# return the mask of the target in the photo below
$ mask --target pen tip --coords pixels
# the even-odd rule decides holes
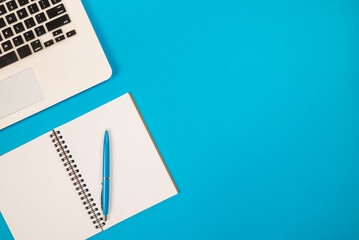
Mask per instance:
[[[107,215],[103,216],[105,217],[105,221],[107,221]]]

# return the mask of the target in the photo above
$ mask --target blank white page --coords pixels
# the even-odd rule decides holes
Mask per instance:
[[[83,206],[80,201],[58,156],[50,137],[50,132],[0,157],[0,210],[12,233],[15,239],[35,239],[39,240],[44,239],[83,239],[98,232],[98,230],[94,229]]]
[[[129,93],[118,98],[56,129],[60,131],[85,181],[90,189],[92,196],[96,201],[97,205],[101,204],[102,162],[103,146],[104,134],[107,127],[110,135],[110,154],[111,158],[110,187],[110,209],[108,219],[106,223],[105,228],[111,227],[119,222],[136,214],[176,194],[177,190],[147,129]]]

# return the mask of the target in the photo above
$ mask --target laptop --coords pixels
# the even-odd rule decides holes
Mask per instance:
[[[0,130],[27,117],[110,78],[112,71],[82,4],[80,0],[0,0]]]

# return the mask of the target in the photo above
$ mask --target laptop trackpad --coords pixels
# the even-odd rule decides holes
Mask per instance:
[[[23,71],[5,79],[0,81],[0,119],[5,117],[29,106],[43,99],[44,97],[39,85],[38,84],[35,76],[31,68],[30,68]]]

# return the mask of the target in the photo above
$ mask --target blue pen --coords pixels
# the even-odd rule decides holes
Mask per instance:
[[[110,149],[109,134],[107,129],[106,129],[104,138],[103,153],[103,174],[102,185],[101,204],[102,210],[105,217],[105,221],[107,221],[107,217],[109,210],[109,198],[110,192],[109,194],[110,176]]]

